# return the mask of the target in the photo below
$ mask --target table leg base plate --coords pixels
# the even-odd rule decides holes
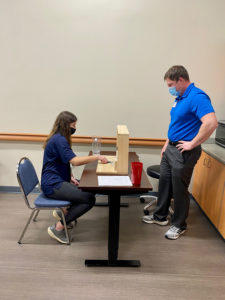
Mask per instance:
[[[95,205],[96,206],[108,207],[108,205],[109,207],[108,202],[96,202]],[[122,203],[121,202],[120,207],[129,207],[129,204],[127,203]]]
[[[141,265],[139,260],[117,260],[113,262],[109,262],[108,260],[95,260],[91,259],[93,260],[85,260],[85,265],[89,267],[139,267]]]

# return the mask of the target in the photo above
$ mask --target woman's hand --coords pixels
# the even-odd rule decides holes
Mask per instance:
[[[72,175],[71,177],[71,181],[70,182],[75,185],[78,186],[79,184],[79,183]]]
[[[108,163],[108,161],[106,157],[101,155],[98,155],[98,160],[100,160],[102,164],[104,164]]]

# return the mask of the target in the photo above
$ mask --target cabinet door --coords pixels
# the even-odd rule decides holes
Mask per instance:
[[[194,179],[193,184],[192,193],[195,199],[199,204],[202,209],[206,214],[215,226],[217,227],[219,226],[219,222],[221,218],[221,213],[222,197],[224,188],[225,168],[224,164],[221,163],[204,152],[202,154],[195,168],[194,175]],[[224,217],[225,219],[225,212]]]
[[[202,199],[202,204],[201,206],[204,211],[209,218],[216,227],[218,227],[222,198],[221,200],[223,190],[224,180],[224,165],[217,160],[207,155],[206,157],[205,164],[207,175],[206,185],[204,186],[205,192],[204,199]]]
[[[202,152],[201,156],[196,165],[194,171],[194,177],[192,189],[192,194],[202,209],[202,207],[203,203],[206,196],[207,178],[208,174],[206,165],[206,161],[208,157],[206,153],[204,152]]]
[[[223,190],[223,194],[221,199],[222,199],[220,214],[219,221],[218,229],[221,234],[223,237],[224,239],[225,237],[225,181],[224,183]],[[224,175],[225,177],[225,174]]]

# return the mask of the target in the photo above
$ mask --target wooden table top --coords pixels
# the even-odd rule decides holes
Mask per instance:
[[[153,189],[146,174],[144,170],[142,171],[142,175],[141,184],[139,185],[134,185],[130,187],[126,186],[127,187],[121,186],[117,187],[113,186],[99,186],[98,183],[98,176],[96,173],[97,161],[96,161],[86,165],[83,171],[80,181],[79,186],[82,190],[96,192],[101,193],[120,192],[120,194],[126,194],[145,193]],[[131,179],[131,162],[139,161],[139,158],[135,152],[129,152],[129,162],[128,175]],[[109,156],[115,155],[115,152],[109,151],[105,151],[100,153],[103,155],[111,155]],[[103,175],[106,176],[113,176],[111,175]],[[115,176],[121,176],[119,175],[112,175]]]

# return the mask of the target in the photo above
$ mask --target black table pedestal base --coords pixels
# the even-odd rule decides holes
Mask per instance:
[[[96,201],[95,206],[108,207],[109,206],[108,202],[97,202]],[[120,207],[129,207],[129,204],[127,203],[120,203]]]
[[[108,260],[96,260],[90,259],[92,260],[85,260],[85,265],[89,267],[139,267],[141,265],[139,260],[118,260],[111,262]]]

